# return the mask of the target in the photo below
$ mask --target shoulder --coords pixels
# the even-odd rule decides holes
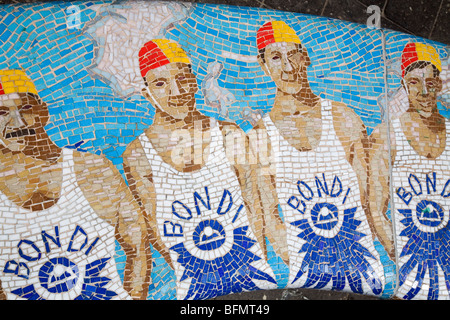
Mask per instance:
[[[243,136],[246,135],[244,131],[236,123],[225,121],[218,121],[216,125],[218,126],[221,133],[222,133],[223,137],[225,137],[229,135],[233,135],[236,137],[239,135]]]
[[[217,121],[217,125],[218,125],[221,131],[228,129],[235,130],[242,130],[236,123],[228,121]]]
[[[257,130],[266,129],[266,125],[264,121],[264,117],[269,117],[269,115],[267,114],[265,115],[259,119],[258,120],[254,125],[252,129],[251,128],[250,132],[254,130]]]
[[[227,156],[235,155],[239,155],[246,156],[246,151],[248,148],[248,137],[246,133],[237,124],[230,122],[220,121],[216,124],[218,125],[222,135],[222,144],[226,152]]]
[[[139,136],[135,138],[132,142],[128,144],[122,156],[123,160],[123,167],[128,179],[129,179],[128,173],[133,175],[145,172],[145,175],[148,175],[152,173],[151,166],[147,157],[146,151],[143,146],[141,142],[140,137],[146,133],[144,132]]]
[[[139,136],[135,138],[132,142],[128,144],[122,156],[125,160],[126,159],[133,157],[140,156],[145,154],[140,138],[141,136],[145,134],[145,132]]]
[[[353,125],[364,126],[363,122],[353,109],[349,107],[345,104],[340,102],[331,101],[331,108],[333,116],[334,122],[339,124],[348,126]]]
[[[385,121],[376,126],[369,136],[369,144],[370,146],[369,151],[371,154],[379,152],[387,153],[390,149],[392,152],[391,156],[395,155],[396,144],[395,135],[392,124],[391,123],[389,127]]]
[[[110,160],[103,155],[99,155],[88,152],[84,152],[74,151],[73,155],[75,175],[79,186],[89,197],[96,197],[97,195],[91,193],[95,193],[100,190],[108,191],[110,195],[117,191],[118,186],[123,188],[124,182],[120,172]]]
[[[225,131],[234,130],[245,133],[243,129],[236,124],[237,123],[226,121],[218,121],[218,124],[222,132]],[[250,133],[255,131],[259,129],[264,129],[266,128],[265,123],[263,119],[263,117],[258,117],[258,119],[253,124],[253,128],[248,131],[247,130],[247,135]]]
[[[342,103],[331,101],[331,107],[333,119],[333,124],[337,135],[344,141],[359,141],[367,138],[367,133],[366,128],[363,122],[353,109]]]
[[[82,152],[74,150],[73,153],[73,158],[75,166],[75,171],[79,173],[90,173],[95,174],[95,171],[91,170],[95,168],[101,169],[108,168],[115,168],[111,161],[103,155],[100,155],[89,152]]]
[[[383,139],[383,140],[387,138],[388,134],[387,135],[388,126],[386,122],[383,122],[378,125],[377,125],[369,136],[370,139],[373,140],[378,140]]]

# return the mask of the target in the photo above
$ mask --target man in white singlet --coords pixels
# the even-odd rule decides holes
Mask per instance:
[[[374,204],[380,203],[379,208],[373,208],[372,212],[377,210],[385,215],[390,200],[392,217],[395,227],[395,239],[399,280],[397,296],[406,299],[428,299],[449,298],[450,286],[448,280],[450,263],[448,245],[448,226],[450,203],[448,196],[450,195],[450,121],[440,114],[437,105],[437,98],[442,88],[442,81],[439,75],[442,69],[438,53],[432,46],[413,42],[405,45],[402,55],[402,78],[401,83],[407,93],[409,105],[408,110],[398,118],[391,119],[389,128],[385,122],[379,125],[370,136],[371,144],[370,165],[371,169],[370,186]],[[390,165],[392,169],[391,181],[388,173]],[[392,200],[389,183],[392,183]]]
[[[129,144],[124,154],[124,167],[130,187],[138,202],[144,206],[149,214],[152,233],[151,242],[175,272],[177,283],[177,299],[205,299],[240,291],[276,287],[272,271],[265,259],[264,246],[254,234],[263,230],[257,215],[259,211],[258,200],[252,192],[252,183],[244,166],[230,161],[225,149],[228,134],[232,135],[240,129],[234,124],[214,121],[197,110],[195,95],[198,89],[196,78],[192,71],[189,59],[184,51],[177,43],[164,39],[155,39],[146,43],[139,52],[139,62],[145,86],[141,94],[155,106],[154,122],[135,140]],[[238,144],[235,148],[240,152],[246,152],[245,141],[242,145]]]
[[[367,155],[365,148],[367,137],[365,126],[357,115],[344,104],[323,99],[312,92],[307,79],[307,71],[310,61],[307,51],[293,29],[281,21],[270,21],[261,26],[257,33],[258,61],[265,73],[275,82],[277,89],[273,109],[252,129],[261,132],[266,131],[270,141],[269,151],[270,165],[266,171],[268,179],[273,181],[271,187],[277,194],[267,205],[273,207],[280,205],[283,218],[287,228],[287,239],[290,265],[290,286],[299,287],[323,288],[379,295],[383,289],[384,275],[379,256],[374,247],[375,230],[371,230],[370,216],[366,215]]]
[[[23,70],[1,70],[0,75],[0,277],[1,282],[0,297],[4,299],[60,300],[67,299],[146,299],[148,291],[151,259],[144,211],[140,209],[117,169],[103,156],[59,147],[53,143],[44,128],[50,118],[47,106],[41,99],[33,83]],[[127,256],[122,285],[114,260],[117,240]]]

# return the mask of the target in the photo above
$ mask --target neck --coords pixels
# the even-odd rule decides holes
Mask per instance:
[[[204,130],[209,128],[210,118],[202,114],[193,106],[192,106],[184,118],[176,118],[158,108],[156,110],[154,119],[152,127],[157,128],[155,127],[162,126],[165,128],[178,129],[193,129],[199,126]]]
[[[164,162],[181,172],[191,172],[201,169],[208,157],[204,155],[204,153],[211,140],[210,127],[210,118],[203,115],[199,112],[195,110],[188,113],[186,117],[182,119],[175,119],[166,113],[158,110],[155,115],[155,119],[153,123],[149,128],[145,130],[145,134],[152,143],[157,152],[162,158]],[[184,152],[190,152],[195,157],[179,158],[179,150],[184,150]],[[178,159],[173,158],[175,150],[177,157]],[[184,132],[178,131],[180,135],[176,134],[178,129]],[[202,157],[197,157],[200,153]],[[201,163],[197,163],[200,158]],[[186,136],[186,130],[188,131]]]
[[[19,156],[25,157],[29,159],[33,159],[42,161],[46,162],[50,165],[56,163],[59,159],[62,153],[62,149],[53,143],[48,137],[40,138],[38,134],[36,139],[32,141],[27,141],[27,144],[23,150],[19,151],[10,150],[10,149],[2,145],[0,147],[0,162],[5,162],[1,160],[12,156],[16,157]]]
[[[417,110],[410,107],[407,111],[411,118],[413,118],[415,122],[421,124],[426,127],[433,132],[437,132],[445,130],[445,119],[438,111],[437,106],[434,106],[430,112]]]
[[[274,106],[272,110],[274,112],[280,112],[286,114],[296,115],[300,113],[304,114],[305,113],[318,111],[316,107],[320,101],[320,97],[313,93],[309,86],[306,88],[301,90],[295,94],[289,94],[281,91],[277,88],[277,93],[275,99]]]

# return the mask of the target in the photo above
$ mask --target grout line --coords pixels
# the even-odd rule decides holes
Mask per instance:
[[[385,16],[384,15],[384,19],[390,22],[396,26],[397,27],[404,30],[404,32],[408,33],[412,35],[416,35],[413,32],[402,26],[397,23],[389,18]],[[395,29],[394,31],[396,31]],[[399,32],[401,32],[400,30]]]
[[[265,3],[265,0],[256,0],[259,5],[260,5],[259,8],[264,8],[273,10],[277,10],[276,8],[271,5]]]
[[[441,0],[439,8],[436,14],[436,16],[434,21],[432,27],[428,36],[429,40],[431,38],[432,34],[433,33],[438,19],[440,12],[441,11],[444,0]]]
[[[381,8],[381,13],[384,18],[385,16],[385,10],[389,2],[389,0],[385,0],[385,2],[382,9]]]
[[[323,16],[324,12],[329,0],[326,0],[324,5],[321,11],[320,16]]]

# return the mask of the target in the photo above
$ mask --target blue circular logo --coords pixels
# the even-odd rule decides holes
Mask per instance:
[[[193,236],[194,243],[196,247],[202,250],[207,250],[207,251],[216,249],[222,246],[225,241],[226,234],[224,229],[222,225],[218,221],[214,220],[204,220],[206,221],[201,221],[194,231]]]
[[[431,201],[423,200],[417,204],[416,209],[416,215],[419,222],[423,225],[433,227],[439,226],[443,220],[444,216],[444,212],[442,208],[438,203]]]
[[[41,285],[51,293],[59,293],[66,292],[72,289],[75,285],[79,277],[79,270],[77,265],[68,259],[64,257],[60,257],[58,258],[54,258],[46,262],[40,269],[38,274]]]
[[[326,203],[316,203],[311,210],[311,218],[313,223],[315,227],[326,230],[331,230],[337,225],[338,221],[338,208],[334,204]]]

